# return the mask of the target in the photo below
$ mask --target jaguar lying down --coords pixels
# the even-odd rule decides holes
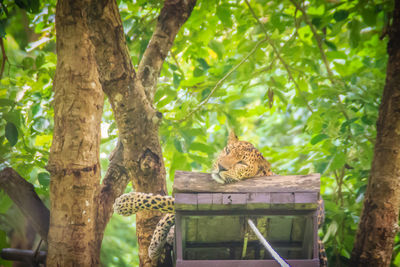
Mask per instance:
[[[234,182],[251,177],[268,176],[273,175],[269,163],[262,155],[251,143],[244,141],[239,141],[235,134],[231,132],[226,146],[221,152],[217,158],[213,166],[212,177],[216,182],[224,184]],[[160,255],[164,246],[167,241],[168,237],[171,227],[175,224],[174,207],[174,198],[170,196],[155,195],[147,193],[133,192],[122,195],[116,199],[114,206],[114,212],[126,216],[132,215],[142,210],[157,210],[167,213],[158,223],[155,230],[148,250],[149,256],[152,260],[156,260]],[[319,253],[321,266],[327,266],[327,260],[325,250],[321,241],[319,239]],[[324,213],[321,199],[318,214],[318,227],[322,224]]]

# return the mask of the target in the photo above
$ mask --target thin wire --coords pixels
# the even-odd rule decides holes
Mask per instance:
[[[267,38],[264,38],[256,43],[256,44],[250,52],[236,65],[229,71],[224,75],[224,77],[219,80],[205,99],[198,104],[198,106],[189,112],[184,118],[180,120],[174,122],[180,123],[187,120],[189,118],[195,113],[201,109],[203,105],[207,103],[214,93],[230,75],[237,69],[251,56],[256,52],[259,46],[263,43],[267,41]]]
[[[276,261],[283,267],[290,267],[290,265],[275,251],[262,235],[255,225],[251,219],[248,219],[248,223],[256,235],[259,240],[264,246],[275,260]]]

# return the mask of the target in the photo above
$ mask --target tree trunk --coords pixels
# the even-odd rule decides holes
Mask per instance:
[[[160,14],[157,26],[136,72],[132,64],[127,46],[117,5],[115,1],[99,1],[91,7],[91,39],[96,49],[96,59],[99,67],[100,79],[104,91],[108,97],[112,107],[119,131],[124,165],[128,174],[132,179],[134,189],[139,192],[151,192],[161,194],[167,194],[165,179],[166,175],[160,143],[158,130],[162,115],[154,109],[152,104],[158,78],[165,58],[173,43],[175,37],[180,28],[190,15],[196,0],[186,1],[170,1],[166,0]],[[160,218],[161,213],[144,211],[137,214],[136,221],[136,231],[139,247],[140,266],[152,266],[147,251],[154,229]]]
[[[112,205],[116,197],[122,194],[130,176],[136,191],[166,194],[165,171],[160,143],[158,137],[158,128],[162,116],[152,105],[158,77],[164,60],[172,45],[177,32],[190,15],[196,0],[166,1],[160,15],[155,31],[136,73],[133,67],[127,47],[116,0],[89,1],[58,0],[56,13],[57,49],[58,60],[54,84],[55,96],[54,104],[55,114],[55,123],[53,139],[48,168],[51,174],[50,195],[51,204],[50,227],[48,238],[49,249],[47,262],[48,266],[95,266],[99,264],[99,256],[104,230],[112,213]],[[106,93],[112,106],[120,134],[118,145],[111,156],[109,168],[101,186],[99,164],[100,127],[103,102],[103,91]],[[159,212],[141,212],[137,217],[137,233],[139,245],[139,254],[141,266],[153,266],[148,257],[147,250],[154,229],[160,217]]]
[[[400,199],[400,1],[396,0],[393,21],[389,31],[389,37],[388,50],[389,58],[387,70],[386,84],[384,90],[377,123],[377,136],[373,161],[369,180],[364,202],[364,207],[360,221],[357,236],[351,258],[351,266],[389,266],[392,254],[394,238],[398,231],[398,222]]]
[[[99,191],[100,183],[100,166],[99,162],[100,128],[104,97],[99,78],[95,57],[95,49],[89,39],[89,29],[87,24],[88,2],[71,0],[61,0],[57,2],[56,13],[57,49],[57,65],[54,83],[54,130],[48,168],[51,174],[50,193],[51,206],[50,211],[50,228],[48,238],[48,249],[47,266],[94,266],[99,265],[99,245],[101,241],[96,234],[96,212],[95,193]]]

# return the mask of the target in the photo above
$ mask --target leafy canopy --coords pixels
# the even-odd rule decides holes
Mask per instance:
[[[346,264],[350,256],[370,168],[376,131],[375,124],[384,83],[387,59],[385,31],[393,3],[385,1],[278,1],[213,1],[199,0],[191,16],[179,33],[162,69],[154,105],[164,116],[160,130],[160,134],[169,180],[171,186],[175,169],[209,171],[215,154],[225,145],[228,127],[234,128],[240,137],[255,144],[272,164],[274,171],[279,174],[303,174],[318,172],[322,174],[322,191],[326,207],[326,221],[320,234],[326,244],[329,260],[332,265]],[[48,199],[49,174],[45,170],[52,138],[53,121],[52,86],[56,63],[54,22],[55,2],[2,1],[1,10],[0,33],[3,38],[7,59],[0,83],[0,165],[11,166],[34,185],[37,192],[44,199]],[[148,44],[163,1],[133,1],[120,0],[119,7],[133,64],[137,66]],[[130,266],[138,263],[134,231],[134,220],[114,216],[106,232],[103,244],[102,262],[107,266]],[[107,167],[109,154],[115,145],[118,134],[110,106],[106,103],[103,116],[101,154],[102,173]],[[1,193],[0,201],[1,223],[10,214],[11,201]],[[8,239],[4,233],[11,228],[1,224],[0,246],[7,246]],[[397,237],[393,260],[394,265],[400,264],[400,243]]]

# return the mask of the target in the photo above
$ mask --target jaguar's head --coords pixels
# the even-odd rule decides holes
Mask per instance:
[[[251,177],[272,175],[270,164],[252,144],[248,142],[239,140],[233,131],[231,130],[226,147],[221,152],[215,162],[212,173],[212,178],[219,183],[229,183]]]

